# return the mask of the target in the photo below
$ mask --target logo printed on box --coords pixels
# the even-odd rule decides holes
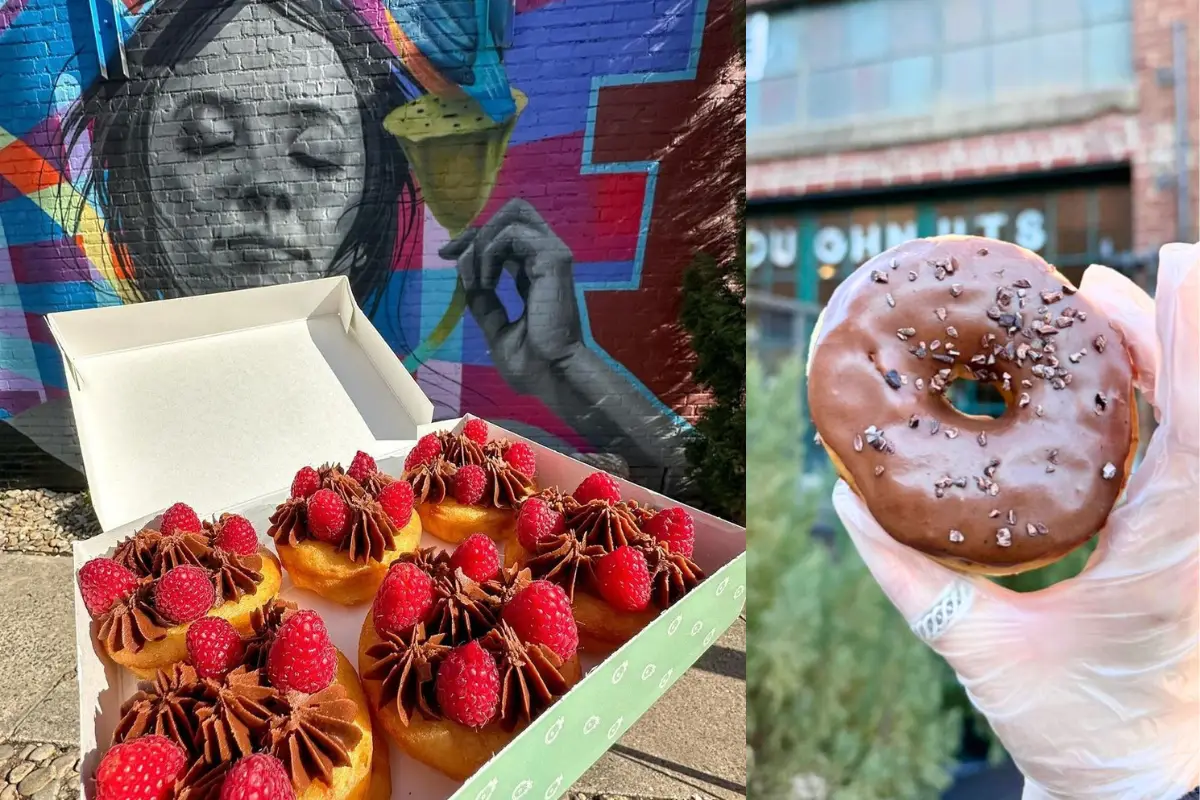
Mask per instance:
[[[565,717],[560,716],[548,730],[544,738],[545,744],[550,745],[556,740],[564,725],[565,721]]]
[[[608,739],[613,740],[619,731],[623,722],[623,717],[618,717],[618,718],[609,729],[608,734]]]

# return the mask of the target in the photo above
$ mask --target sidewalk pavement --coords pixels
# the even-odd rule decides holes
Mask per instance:
[[[76,681],[70,557],[0,554],[0,785],[0,800],[16,800],[18,794],[9,775],[52,774],[63,786],[56,795],[53,783],[41,787],[36,800],[62,800],[76,795],[78,777],[69,769],[78,739],[78,693]],[[685,799],[697,797],[736,798],[746,795],[745,732],[745,625],[740,619],[573,788],[573,797]],[[27,760],[13,766],[12,758]],[[66,769],[49,765],[67,763]]]

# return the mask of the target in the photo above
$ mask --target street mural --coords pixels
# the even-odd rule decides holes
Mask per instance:
[[[0,0],[0,255],[0,417],[19,428],[23,417],[66,402],[65,378],[43,315],[57,311],[166,298],[332,275],[348,275],[358,300],[436,405],[439,418],[475,413],[564,450],[615,454],[644,475],[679,468],[691,369],[675,334],[679,281],[692,254],[654,220],[683,174],[663,157],[669,138],[700,106],[703,78],[733,47],[708,31],[709,2],[483,0],[128,0],[113,14],[87,0]]]

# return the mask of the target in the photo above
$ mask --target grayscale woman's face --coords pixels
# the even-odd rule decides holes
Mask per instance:
[[[212,291],[214,282],[228,281],[228,288],[265,285],[323,276],[352,222],[363,188],[365,158],[360,113],[351,81],[331,42],[257,3],[249,3],[192,59],[177,66],[156,98],[149,130],[149,175],[157,231],[171,269],[190,294]]]

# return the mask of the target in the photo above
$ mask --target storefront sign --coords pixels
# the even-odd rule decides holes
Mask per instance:
[[[897,245],[918,238],[918,227],[915,218],[897,222],[823,226],[817,229],[808,246],[817,263],[838,266],[845,264],[857,265]],[[971,234],[1010,241],[1037,253],[1047,244],[1044,213],[1040,209],[1026,208],[1013,214],[1003,211],[991,211],[971,216],[941,216],[936,219],[937,235],[958,234]],[[787,269],[796,265],[801,246],[797,227],[789,225],[750,223],[747,229],[747,258],[749,269],[754,270],[769,262],[774,268]]]

